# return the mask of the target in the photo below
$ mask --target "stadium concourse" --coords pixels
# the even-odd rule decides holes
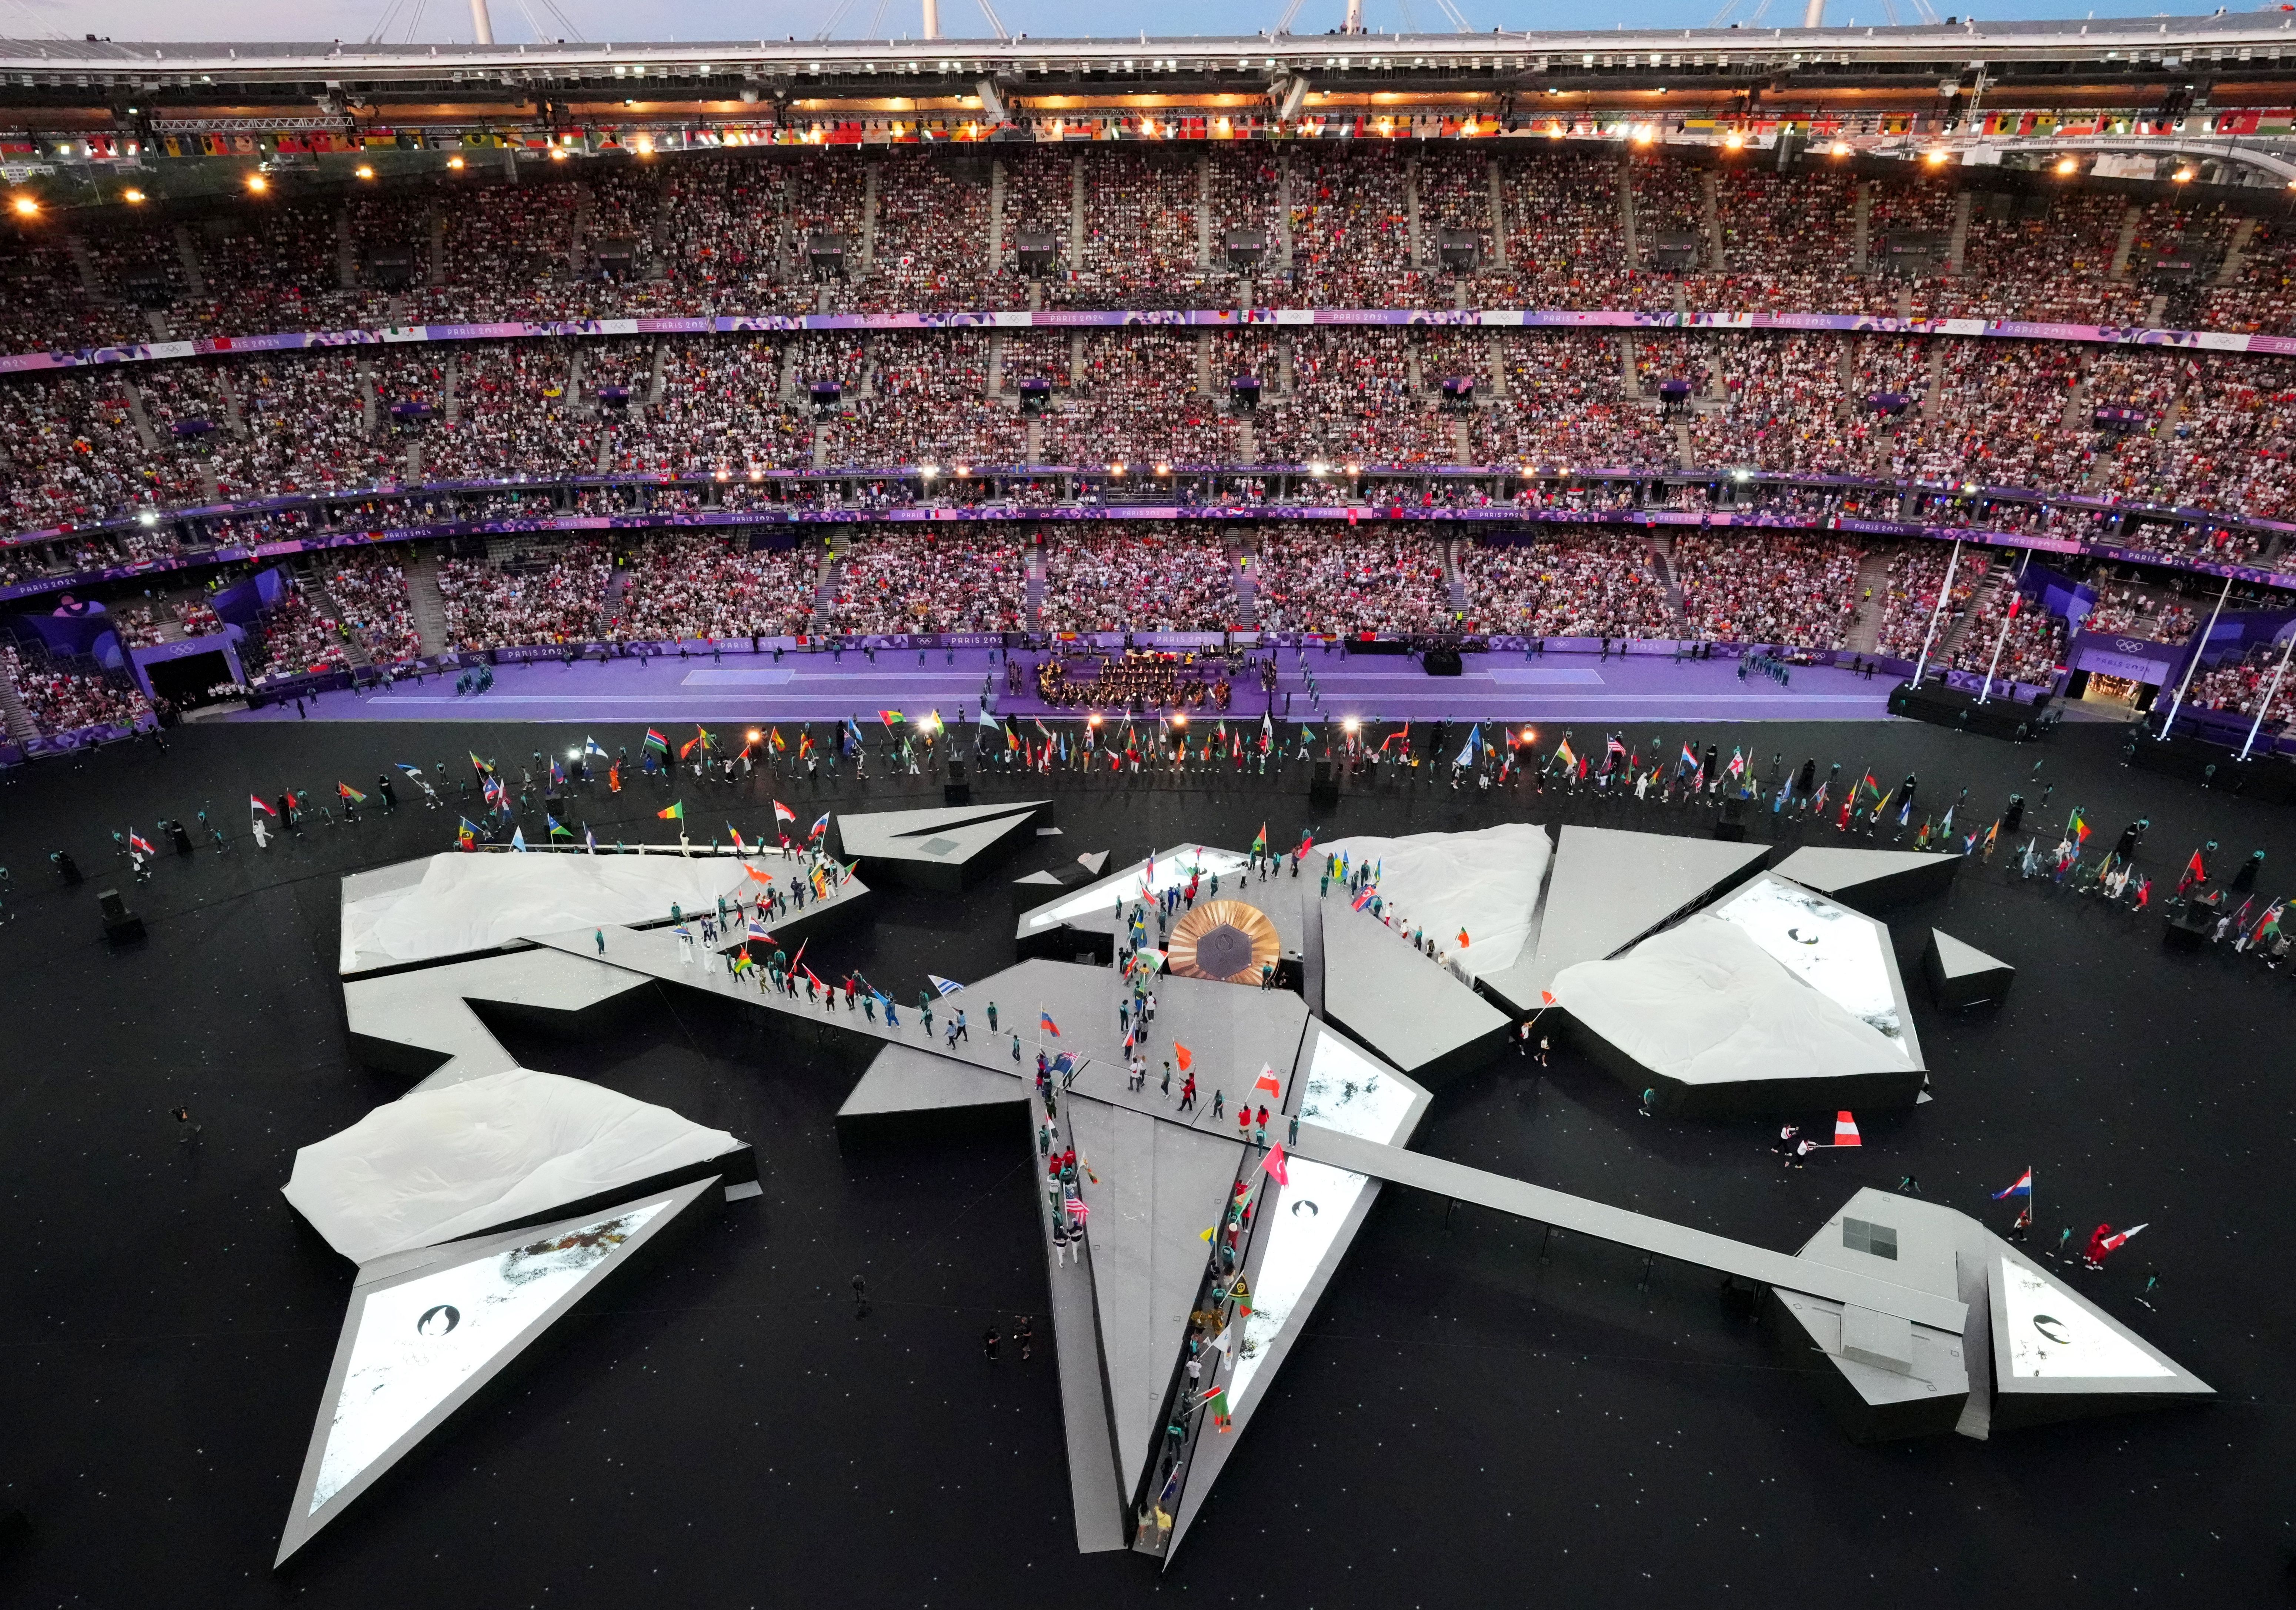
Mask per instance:
[[[2216,18],[2113,45],[2144,111],[2089,116],[2095,149],[2037,145],[2069,119],[1956,19],[1904,84],[1778,120],[1756,103],[1815,89],[1801,59],[1723,91],[1767,28],[1641,51],[1687,100],[1660,127],[1463,32],[1446,110],[1349,111],[1355,60],[1272,32],[1207,78],[1250,109],[1197,117],[1004,39],[923,69],[764,39],[687,77],[534,41],[534,115],[439,124],[503,66],[338,45],[310,83],[277,46],[164,75],[82,42],[135,136],[44,132],[61,73],[0,40],[0,66],[82,196],[34,162],[0,231],[0,956],[22,1053],[0,1104],[0,1164],[20,1221],[0,1467],[0,1599],[270,1604],[1144,1601],[1168,1591],[1303,1605],[1669,1604],[1792,1590],[1871,1600],[2260,1602],[2284,1589],[2288,1284],[2259,1277],[2291,1231],[2275,1053],[2296,854],[2296,239],[2277,163],[2296,115],[2196,104],[2183,66],[2248,24]],[[2240,70],[2277,79],[2280,45],[2239,35]]]

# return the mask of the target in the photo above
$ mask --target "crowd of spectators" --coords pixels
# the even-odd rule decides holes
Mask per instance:
[[[314,607],[300,587],[291,583],[270,609],[265,611],[241,645],[241,661],[250,678],[300,675],[344,669],[349,662],[342,622]]]
[[[2274,727],[2285,726],[2296,714],[2296,678],[2280,674],[2276,689],[2273,685],[2283,658],[2268,645],[2259,645],[2251,650],[2245,658],[2231,659],[2196,672],[2185,694],[2184,707],[2233,712],[2253,719],[2269,691],[2270,703],[2264,717]]]
[[[151,712],[150,702],[125,673],[96,674],[67,670],[53,665],[27,663],[13,646],[0,643],[0,676],[14,682],[25,710],[42,735],[58,735],[93,727],[106,725],[131,727]]]
[[[1951,633],[1953,626],[1965,610],[1968,599],[1988,571],[1991,557],[1982,550],[1964,548],[1956,563],[1949,545],[1917,541],[1905,546],[1891,558],[1885,579],[1886,596],[1876,643],[1880,653],[1906,659],[1917,659],[1926,641],[1934,652]],[[1943,619],[1935,613],[1949,568],[1954,584]],[[1935,635],[1931,635],[1933,618],[1938,621]]]
[[[1357,530],[1341,535],[1280,522],[1263,531],[1252,572],[1256,617],[1260,630],[1354,634],[1363,632],[1408,633],[1443,630],[1454,617],[1442,546],[1424,536],[1394,537]]]
[[[1857,586],[1862,550],[1841,538],[1773,533],[1756,538],[1717,532],[1684,535],[1674,542],[1673,557],[1689,637],[1832,649],[1844,646],[1860,604]]]
[[[1976,596],[1961,637],[1948,658],[1956,669],[1984,675],[1989,669],[1997,679],[2046,685],[2065,662],[2066,632],[2063,618],[2048,613],[2026,597],[2013,617],[2009,612],[2009,602],[2018,592],[2005,574]]]
[[[1005,208],[993,219],[990,176],[930,148],[718,152],[667,161],[546,163],[510,182],[493,161],[329,200],[240,195],[187,224],[188,260],[174,218],[127,213],[78,227],[84,254],[63,250],[58,224],[25,228],[20,299],[0,314],[0,345],[12,351],[152,339],[141,298],[177,337],[413,322],[815,310],[947,310],[1020,303],[1013,254],[1021,232],[1053,233],[1062,259],[1045,292],[1059,306],[1171,307],[1227,295],[1226,231],[1258,228],[1268,242],[1254,295],[1268,306],[1444,307],[1464,294],[1480,306],[1798,310],[2143,324],[2163,314],[2151,265],[2190,259],[2198,275],[2176,311],[2208,327],[2286,333],[2296,313],[2296,257],[2283,228],[2243,219],[2215,201],[2140,201],[2076,185],[2044,193],[1963,188],[1958,169],[1877,179],[1815,159],[1781,173],[1767,159],[1702,162],[1667,150],[1611,151],[1378,140],[1265,144],[1132,143],[996,147]],[[1940,245],[1959,234],[1962,254],[1900,277],[1885,242],[1911,234]],[[1445,229],[1475,236],[1479,261],[1464,280],[1438,265]],[[816,234],[844,238],[844,272],[818,278],[808,249]],[[1661,243],[1693,241],[1688,269],[1660,271]],[[1075,267],[1069,258],[1078,175],[1085,201]],[[377,258],[406,263],[411,283],[390,289]],[[1855,267],[1861,194],[1867,266]]]
[[[620,558],[622,582],[616,615],[606,629],[615,638],[640,641],[724,640],[744,637],[791,636],[808,632],[820,578],[821,552],[814,544],[779,548],[752,548],[746,538],[701,533],[662,532],[647,537]]]
[[[1467,598],[1466,628],[1470,631],[1530,637],[1661,638],[1677,635],[1665,583],[1651,549],[1639,533],[1609,531],[1551,533],[1529,543],[1461,545],[1457,564]]]
[[[1029,581],[1019,545],[991,531],[927,533],[873,533],[847,546],[840,554],[831,583],[829,613],[818,628],[830,635],[969,632],[1015,630],[1022,628]]]
[[[514,550],[504,562],[447,559],[438,565],[438,584],[445,609],[447,637],[457,649],[479,649],[508,644],[534,644],[590,640],[598,630],[611,570],[611,555],[602,540],[579,538]]]
[[[405,575],[398,559],[387,552],[353,554],[329,565],[322,579],[326,592],[340,609],[343,623],[360,638],[372,661],[382,664],[400,663],[418,658],[422,651],[419,635],[413,623]]]
[[[1040,625],[1054,632],[1169,631],[1219,631],[1241,624],[1234,585],[1234,565],[1225,534],[1172,522],[1119,523],[1058,533],[1047,539]]]

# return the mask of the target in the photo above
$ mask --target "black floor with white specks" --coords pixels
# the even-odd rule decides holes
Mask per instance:
[[[158,858],[151,884],[126,888],[151,938],[115,954],[102,941],[93,893],[113,882],[110,833],[204,808],[242,835],[246,793],[370,782],[383,765],[578,743],[573,728],[313,724],[206,728],[0,777],[1,954],[14,1049],[0,1095],[0,1179],[19,1236],[0,1272],[10,1330],[0,1390],[0,1508],[22,1510],[31,1532],[0,1564],[8,1605],[677,1606],[1188,1602],[1318,1606],[1726,1603],[1778,1595],[1863,1603],[2278,1603],[2289,1594],[2288,1471],[2296,1462],[2288,1177],[2295,1125],[2281,1047],[2296,980],[2242,957],[2164,954],[2158,924],[1972,864],[1950,897],[1890,915],[1938,1099],[1910,1113],[1859,1114],[1866,1147],[1783,1171],[1769,1123],[1645,1121],[1628,1092],[1564,1052],[1544,1077],[1512,1057],[1442,1089],[1414,1142],[1421,1149],[1787,1249],[1857,1188],[1915,1175],[1927,1195],[2005,1224],[1989,1193],[2038,1167],[2040,1243],[2103,1220],[2152,1226],[2081,1288],[2218,1389],[2211,1407],[1970,1440],[1854,1447],[1709,1275],[1595,1245],[1485,1212],[1389,1190],[1168,1573],[1136,1555],[1077,1556],[1027,1149],[1020,1137],[843,1151],[831,1119],[860,1069],[857,1046],[789,1039],[753,1014],[667,990],[611,1037],[582,1044],[502,1027],[529,1064],[594,1080],[756,1142],[766,1188],[568,1330],[563,1345],[275,1574],[270,1566],[352,1275],[277,1195],[295,1152],[406,1088],[349,1059],[334,960],[340,874],[447,847],[453,817],[410,808],[256,850]],[[1931,806],[1969,787],[1964,825],[2054,780],[2047,829],[2079,802],[2105,841],[2141,814],[2158,897],[2202,840],[2219,840],[2222,868],[2267,848],[2266,894],[2296,889],[2296,817],[2122,768],[2113,730],[2067,727],[2039,751],[1895,723],[1700,729],[1695,739],[1921,781]],[[1702,833],[1710,817],[1611,800],[1383,787],[1311,818],[1297,768],[1286,779],[1065,780],[1055,788],[1062,834],[1022,849],[1010,875],[1089,851],[1296,833],[1422,832],[1523,818]],[[957,902],[897,894],[822,959],[912,993],[928,972],[977,978],[1010,960],[1011,908],[1001,876]],[[2021,968],[2006,1006],[1948,1017],[1927,1006],[1917,961],[1931,922]],[[693,827],[768,828],[770,783],[685,788]],[[654,837],[658,788],[575,801],[601,839]],[[938,802],[908,777],[861,791],[779,785],[796,809]],[[44,858],[62,846],[89,871],[86,887],[58,888]],[[1017,1316],[1035,1317],[1037,1356],[1024,1365],[1008,1339]],[[1038,780],[987,778],[980,798],[1032,796]],[[873,1311],[857,1323],[848,1281],[866,1275]],[[992,1323],[1009,1341],[992,1366],[979,1342]]]

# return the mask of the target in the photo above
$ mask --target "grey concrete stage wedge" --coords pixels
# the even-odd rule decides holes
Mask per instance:
[[[1632,942],[1738,883],[1759,868],[1767,854],[1767,846],[1572,826],[1562,827],[1538,909],[1533,939],[1514,965],[1481,976],[1482,986],[1518,1015],[1539,1010],[1545,992],[1563,967],[1617,955]]]
[[[1959,854],[1922,850],[1875,850],[1814,844],[1796,849],[1774,868],[1778,874],[1869,915],[1893,906],[1945,892],[1950,887],[1963,858]]]
[[[1927,1075],[1889,932],[1877,922],[1775,875],[1764,875],[1723,901],[1634,945],[1623,957],[1580,964],[1557,975],[1552,991],[1588,1056],[1660,1110],[1691,1115],[1808,1111],[1829,1106],[1911,1106],[1922,1097]]]
[[[1939,1006],[1956,1007],[2004,999],[2014,982],[2016,968],[1939,930],[1932,928],[1923,958],[1923,970],[1933,999]]]
[[[955,893],[985,879],[994,863],[1037,828],[1052,825],[1053,801],[1035,801],[997,804],[837,815],[832,828],[842,860],[859,861],[871,881],[945,893]]]
[[[344,997],[352,1047],[370,1065],[422,1076],[426,1088],[503,1071],[517,1064],[470,1006],[480,1001],[569,1033],[595,1030],[626,997],[645,984],[630,974],[543,948],[346,981]]]
[[[722,1201],[721,1182],[713,1176],[636,1198],[608,1210],[510,1233],[391,1255],[361,1267],[276,1558],[282,1565],[532,1351],[554,1326],[615,1281],[652,1246]]]

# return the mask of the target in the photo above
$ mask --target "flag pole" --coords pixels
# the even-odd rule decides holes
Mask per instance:
[[[2206,651],[2233,582],[2233,578],[2227,575],[2223,589],[2209,620],[2200,637],[2157,740],[2166,741],[2202,658]]]
[[[1949,560],[1948,565],[1913,675],[1912,685],[1918,689],[1931,643],[1934,639],[1939,621],[1949,598],[1963,539],[1956,538]]]

